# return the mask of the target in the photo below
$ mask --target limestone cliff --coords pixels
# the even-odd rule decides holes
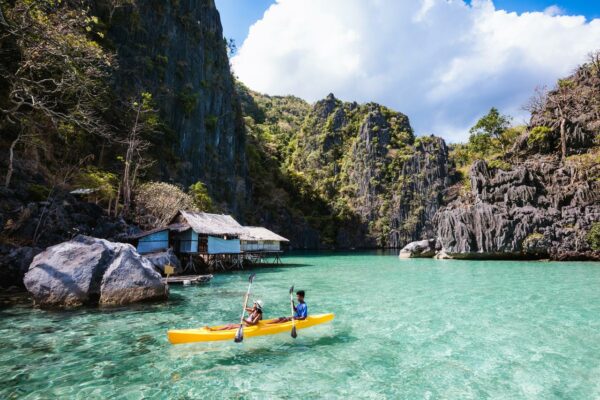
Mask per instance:
[[[169,134],[164,137],[157,152],[161,179],[176,181],[186,187],[197,181],[202,181],[208,186],[210,193],[228,209],[240,216],[246,200],[246,178],[245,135],[241,112],[231,73],[219,15],[213,0],[143,1],[115,9],[110,8],[115,2],[96,0],[95,5],[98,12],[109,25],[108,37],[116,49],[119,66],[114,85],[123,98],[136,95],[143,91],[151,92],[160,110],[160,116],[167,126]]]
[[[455,257],[474,258],[519,258],[523,257],[542,258],[584,257],[591,251],[585,236],[594,222],[600,221],[600,184],[594,178],[598,173],[598,165],[591,168],[574,162],[561,163],[557,156],[537,156],[528,159],[521,164],[513,166],[509,171],[489,168],[484,161],[475,162],[471,170],[471,192],[469,198],[461,198],[439,212],[435,219],[438,237],[447,253]]]
[[[454,182],[453,169],[448,159],[448,150],[443,140],[435,137],[415,138],[407,116],[375,103],[361,104],[340,101],[332,95],[310,106],[301,100],[291,97],[271,97],[252,92],[244,88],[244,112],[251,118],[247,121],[253,150],[262,162],[251,162],[251,179],[259,190],[253,194],[256,205],[269,204],[268,208],[258,211],[251,219],[277,228],[292,239],[292,245],[342,248],[389,247],[401,247],[409,241],[429,236],[433,233],[431,219],[442,203],[444,189]],[[265,180],[261,169],[268,161],[277,173]],[[268,187],[268,192],[260,194],[266,180],[279,183]],[[280,200],[278,204],[273,203],[273,193]]]
[[[470,191],[438,212],[435,218],[438,240],[447,253],[462,258],[513,258],[598,259],[600,255],[592,250],[587,235],[594,223],[600,223],[600,148],[598,143],[600,122],[600,63],[583,65],[572,77],[561,80],[555,89],[535,101],[530,124],[526,133],[517,140],[511,152],[505,155],[504,166],[493,168],[481,160],[474,163],[470,170]]]

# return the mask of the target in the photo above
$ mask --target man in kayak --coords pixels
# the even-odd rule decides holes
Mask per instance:
[[[245,326],[250,326],[257,325],[260,320],[262,320],[263,314],[263,302],[260,300],[256,300],[252,308],[246,308],[246,310],[249,314],[247,318],[245,318],[243,322]],[[205,328],[211,331],[219,331],[235,329],[239,328],[239,324],[229,324],[224,326],[216,328],[207,327]]]
[[[298,302],[298,306],[293,304],[294,312],[294,320],[303,320],[307,318],[308,312],[307,305],[304,300],[305,294],[305,290],[300,290],[296,292]],[[268,324],[273,324],[286,322],[291,321],[292,317],[282,317],[273,320]]]

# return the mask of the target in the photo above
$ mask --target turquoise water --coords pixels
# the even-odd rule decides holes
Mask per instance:
[[[241,346],[230,342],[173,346],[166,341],[166,328],[201,326],[238,320],[248,272],[217,275],[208,286],[173,287],[169,303],[141,305],[124,309],[57,312],[34,310],[24,305],[0,309],[0,398],[120,398],[124,399],[297,398],[313,398],[500,399],[600,399],[600,263],[489,262],[469,261],[400,260],[392,255],[354,254],[298,255],[284,257],[291,266],[258,269],[253,295],[264,300],[267,316],[288,315],[288,286],[306,289],[309,312],[336,312],[334,323],[301,331],[295,341],[288,334],[248,339]]]

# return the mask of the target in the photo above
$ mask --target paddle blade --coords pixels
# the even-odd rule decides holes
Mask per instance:
[[[293,325],[291,333],[291,337],[295,339],[297,336],[296,327],[294,326]]]
[[[255,273],[254,273],[250,275],[249,278],[249,282],[252,283],[256,275]]]
[[[239,343],[243,341],[243,326],[241,323],[240,326],[237,332],[236,333],[234,340],[235,343]]]
[[[293,294],[294,286],[292,286],[289,291],[290,295],[292,295]]]

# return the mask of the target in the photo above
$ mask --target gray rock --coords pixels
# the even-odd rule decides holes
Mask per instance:
[[[181,273],[181,264],[178,258],[174,253],[172,249],[168,249],[167,251],[147,254],[144,255],[145,258],[149,260],[156,269],[162,273],[164,273],[164,266],[170,264],[175,268],[175,273]]]
[[[454,258],[545,258],[562,259],[561,254],[588,254],[591,250],[585,236],[594,222],[600,221],[600,182],[593,179],[595,171],[563,164],[557,156],[529,156],[523,163],[512,166],[508,171],[489,168],[484,161],[476,161],[471,168],[471,196],[459,198],[440,210],[435,217],[437,236],[446,252]]]
[[[168,289],[162,280],[161,276],[154,268],[151,262],[147,259],[139,255],[131,245],[122,245],[112,262],[104,274],[102,281],[101,288],[100,305],[122,305],[142,301],[158,299],[166,299],[168,296]]]
[[[15,287],[23,289],[23,279],[25,274],[28,270],[33,258],[43,250],[39,248],[25,247],[0,246],[0,287],[4,288]]]
[[[157,286],[162,286],[164,296],[166,292],[159,273],[153,270],[151,263],[138,254],[131,245],[111,242],[105,240],[79,235],[72,240],[50,247],[35,257],[24,279],[25,286],[33,297],[35,304],[47,307],[73,307],[89,304],[96,304],[101,297],[103,304],[119,304],[159,297]],[[112,277],[118,277],[122,280],[121,289],[130,288],[132,293],[128,296],[122,291],[116,290]],[[107,293],[102,293],[103,287],[107,287]],[[139,289],[147,286],[148,290]],[[105,276],[110,270],[110,276]],[[116,297],[111,300],[112,294]]]
[[[424,240],[412,242],[407,245],[401,249],[399,256],[401,258],[429,258],[433,257],[436,253],[436,244],[435,240]]]
[[[445,260],[452,259],[452,257],[445,252],[445,250],[441,249],[443,250],[438,251],[434,257],[434,259],[441,260]]]

